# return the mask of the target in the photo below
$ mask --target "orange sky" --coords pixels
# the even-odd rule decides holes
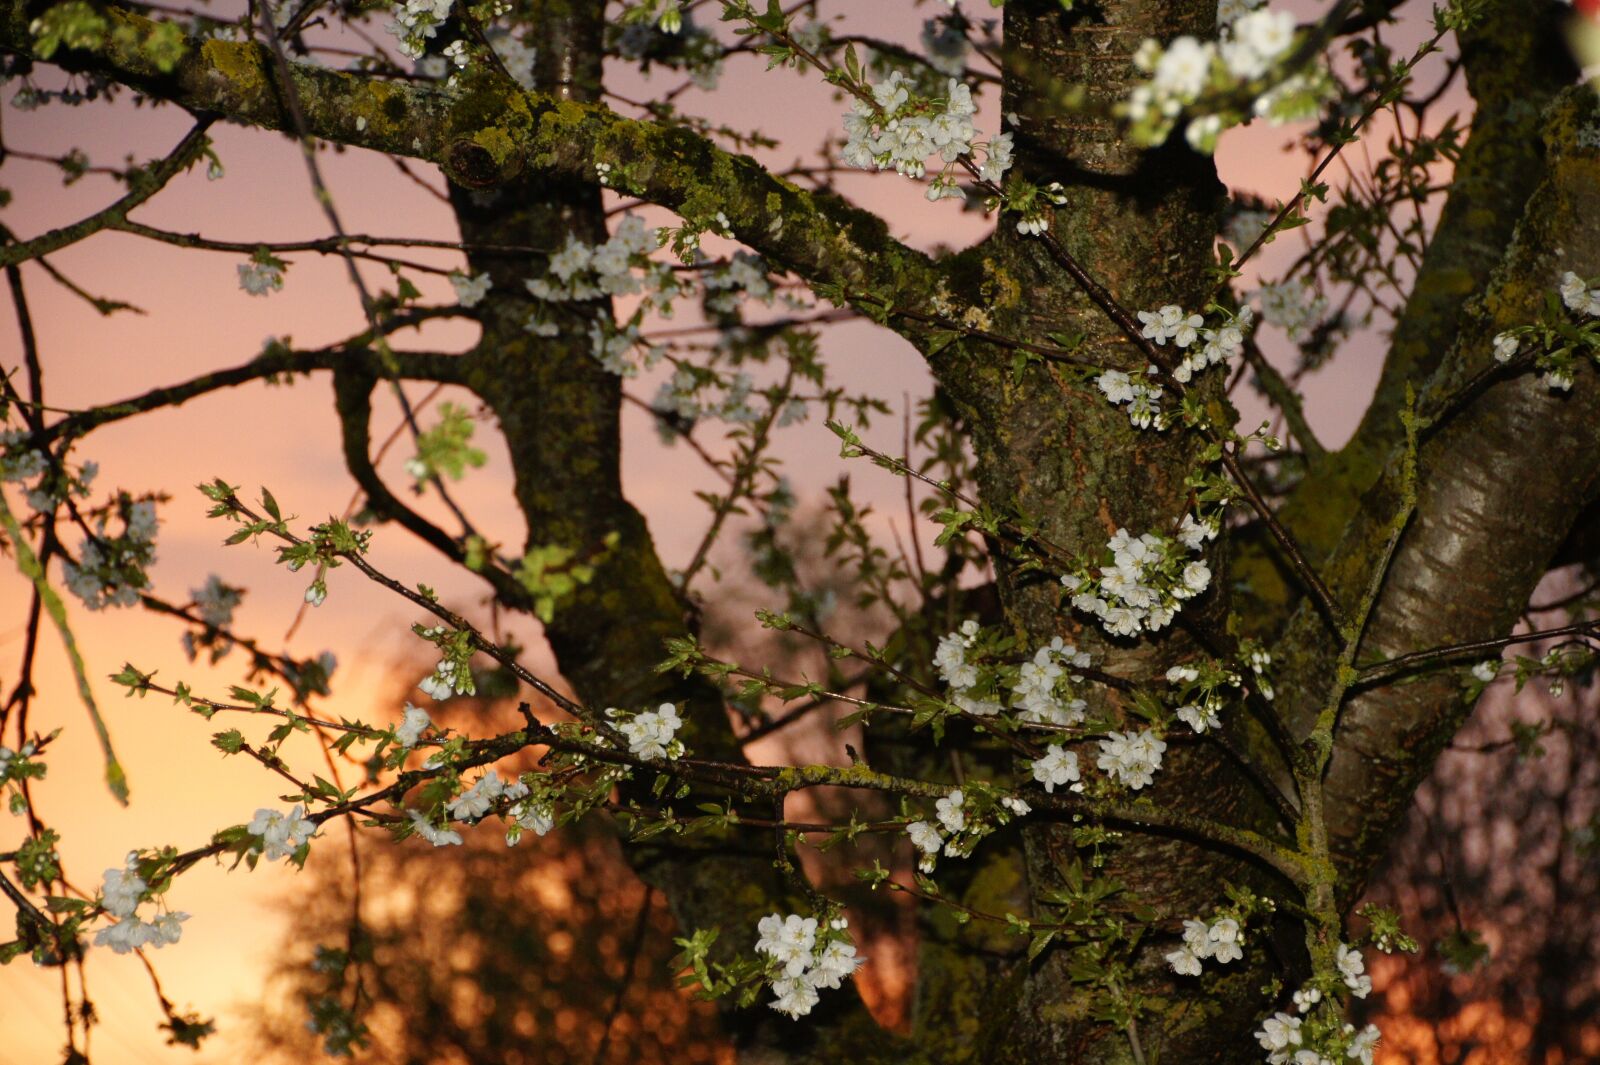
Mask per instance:
[[[89,290],[136,304],[150,313],[100,319],[31,266],[24,268],[52,404],[69,408],[106,402],[254,357],[267,335],[290,335],[303,346],[335,340],[358,327],[360,308],[337,260],[295,255],[283,292],[261,300],[239,290],[233,255],[182,251],[119,234],[103,234],[53,256],[53,263]],[[273,568],[270,553],[247,546],[225,550],[192,485],[216,476],[247,486],[269,484],[286,510],[313,520],[344,510],[353,486],[340,460],[326,375],[284,389],[253,385],[97,431],[76,453],[101,463],[99,489],[168,490],[154,575],[157,592],[181,602],[213,572],[250,589],[236,626],[275,647],[298,609],[302,585]],[[66,729],[50,753],[51,778],[34,791],[43,814],[62,834],[68,872],[85,891],[132,846],[192,846],[276,800],[280,782],[251,762],[223,760],[208,742],[217,727],[154,698],[131,702],[103,679],[95,687],[129,777],[134,802],[122,810],[97,783],[98,752],[53,633],[45,633],[34,727]],[[172,888],[171,904],[192,914],[180,946],[153,953],[170,999],[218,1017],[222,1033],[199,1054],[163,1046],[153,994],[136,959],[91,950],[91,991],[102,1018],[94,1044],[110,1061],[225,1061],[236,1055],[236,1004],[251,999],[275,945],[296,933],[281,901],[298,883],[282,866],[264,864],[253,873],[201,866]],[[186,174],[135,216],[148,223],[223,239],[288,240],[325,235],[296,147],[282,137],[218,125],[212,135],[228,173],[222,182]],[[334,711],[384,721],[397,711],[369,694],[395,690],[384,664],[415,647],[406,630],[415,613],[345,569],[333,575],[329,602],[301,625],[286,650],[305,657],[330,648],[340,659]],[[5,141],[14,148],[56,154],[76,145],[104,164],[167,151],[187,128],[182,112],[123,105],[4,113]],[[824,87],[746,57],[731,63],[720,93],[691,97],[719,120],[782,135],[781,164],[820,140],[840,112]],[[624,480],[670,566],[684,563],[703,529],[704,506],[689,493],[717,483],[684,448],[662,449],[642,414],[629,410]],[[325,173],[349,232],[456,239],[449,212],[376,156],[325,154]],[[143,613],[70,611],[93,676],[103,677],[127,661],[215,693],[237,679],[235,657],[212,672],[183,660],[177,627]],[[0,1065],[55,1061],[61,1040],[56,972],[35,972],[24,959],[0,971]],[[834,328],[826,344],[835,378],[892,399],[926,392],[927,376],[906,343],[868,324]],[[24,238],[91,213],[114,197],[106,182],[91,178],[65,189],[48,167],[13,159],[0,173],[15,199],[0,217]],[[891,176],[846,179],[843,188],[919,245],[973,241],[986,227]],[[1218,163],[1229,185],[1282,197],[1297,189],[1301,157],[1281,153],[1282,132],[1252,129],[1225,136]],[[1375,377],[1377,343],[1355,343],[1332,379],[1319,384],[1310,418],[1327,440],[1338,441],[1351,429]],[[491,434],[479,431],[493,461],[452,491],[482,528],[512,544],[522,536],[509,500],[507,467]],[[838,476],[837,444],[816,417],[782,435],[777,449],[804,501]],[[469,607],[479,596],[401,531],[384,528],[375,539],[373,561],[390,573],[457,591],[450,601]],[[0,585],[0,686],[9,692],[21,647],[26,584],[6,569]],[[867,30],[902,37],[927,14],[868,5]],[[893,504],[901,489],[887,475],[854,469],[860,493]],[[0,310],[0,366],[19,364],[14,317],[8,300]],[[419,343],[450,351],[471,343],[466,326],[441,326]],[[1268,275],[1299,248],[1282,240],[1262,258]],[[391,484],[404,484],[402,445],[384,467]],[[898,421],[867,435],[898,452]],[[416,277],[428,296],[443,300],[448,286]],[[375,433],[394,425],[393,406],[380,406]],[[1263,409],[1246,397],[1245,424],[1254,425]],[[532,664],[548,664],[535,642]],[[647,400],[654,383],[633,386]]]

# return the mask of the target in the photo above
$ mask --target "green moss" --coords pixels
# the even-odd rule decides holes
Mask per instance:
[[[263,64],[259,48],[244,43],[211,39],[201,44],[200,53],[205,62],[228,82],[232,95],[246,101],[257,99],[264,93],[269,84],[268,72]]]

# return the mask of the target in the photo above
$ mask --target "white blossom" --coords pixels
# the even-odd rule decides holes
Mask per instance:
[[[180,924],[190,918],[190,913],[179,911],[168,911],[157,915],[153,923],[156,934],[151,944],[158,947],[175,944],[180,940],[182,931]]]
[[[249,833],[262,838],[262,856],[269,860],[290,857],[313,836],[317,826],[305,818],[304,806],[296,805],[286,814],[270,809],[258,809],[248,828]]]
[[[449,680],[436,672],[425,678],[418,684],[418,688],[435,700],[443,701],[453,695],[453,687]]]
[[[1292,44],[1296,20],[1291,12],[1279,10],[1259,10],[1242,15],[1231,23],[1230,39],[1222,44],[1220,51],[1230,73],[1240,80],[1260,78]]]
[[[1131,789],[1139,790],[1153,782],[1154,773],[1160,768],[1166,745],[1151,729],[1134,734],[1111,731],[1106,738],[1098,741],[1101,753],[1097,761],[1097,766]]]
[[[1262,1048],[1271,1052],[1285,1051],[1300,1044],[1302,1040],[1300,1029],[1302,1023],[1300,1018],[1283,1012],[1278,1012],[1263,1022],[1262,1028],[1255,1033]],[[1278,1061],[1289,1060],[1286,1055]]]
[[[1055,787],[1059,785],[1067,785],[1079,780],[1080,776],[1076,752],[1066,751],[1059,745],[1051,744],[1048,748],[1045,756],[1033,762],[1032,771],[1033,778],[1044,786],[1047,792],[1053,793]]]
[[[155,937],[155,926],[144,922],[135,916],[129,916],[121,919],[114,924],[100,930],[96,935],[94,943],[99,946],[109,946],[116,954],[126,954],[151,943]]]
[[[1293,340],[1303,341],[1309,338],[1313,327],[1321,321],[1327,310],[1327,300],[1305,282],[1285,281],[1277,284],[1268,284],[1248,294],[1259,303],[1263,319],[1269,323],[1284,329]]]
[[[1199,976],[1202,972],[1202,966],[1201,959],[1194,954],[1188,947],[1184,946],[1166,954],[1165,959],[1176,974],[1188,976]]]
[[[759,938],[755,946],[756,952],[765,954],[782,966],[789,977],[802,976],[811,964],[811,953],[815,940],[818,921],[813,917],[802,917],[796,914],[786,915],[772,914],[761,919],[758,925]]]
[[[487,272],[483,272],[473,277],[458,271],[452,271],[449,276],[449,280],[455,292],[460,305],[467,308],[473,307],[483,300],[492,286],[492,280]]]
[[[1220,727],[1220,719],[1215,710],[1208,704],[1190,704],[1180,707],[1176,712],[1176,716],[1197,733],[1204,733],[1209,730]]]
[[[555,811],[550,805],[530,800],[516,803],[507,812],[515,823],[516,829],[527,829],[542,837],[555,827]],[[507,832],[507,843],[514,846],[520,837],[520,830],[514,833]],[[512,790],[508,786],[507,795]]]
[[[1586,281],[1571,271],[1563,273],[1562,281],[1559,287],[1559,293],[1565,306],[1573,312],[1590,317],[1600,316],[1600,289],[1591,289]]]
[[[42,450],[25,446],[31,435],[21,430],[0,431],[0,475],[0,481],[25,481],[43,474],[48,466],[48,460]]]
[[[265,296],[282,289],[284,281],[283,273],[280,267],[273,263],[252,260],[237,266],[238,271],[240,287],[252,296]]]
[[[1221,529],[1217,523],[1210,521],[1197,522],[1191,514],[1185,514],[1178,532],[1178,540],[1191,550],[1200,550],[1205,541],[1214,539]]]
[[[111,868],[103,872],[102,903],[107,912],[118,918],[127,918],[133,914],[149,885],[137,874],[137,855],[130,851],[123,869]]]
[[[938,799],[935,804],[937,816],[946,831],[952,834],[960,833],[966,826],[966,816],[963,808],[964,800],[964,792],[959,788],[951,791],[945,796]]]
[[[674,759],[682,747],[674,748],[675,734],[682,724],[673,703],[661,703],[657,710],[642,712],[620,723],[619,730],[628,741],[630,752],[636,756],[648,760]]]
[[[1496,361],[1503,364],[1509,362],[1517,353],[1519,346],[1519,339],[1514,334],[1503,332],[1496,335],[1493,339],[1493,354]]]
[[[1349,1059],[1359,1059],[1360,1065],[1372,1065],[1375,1050],[1379,1042],[1380,1032],[1376,1025],[1368,1023],[1361,1031],[1355,1031],[1353,1026],[1346,1025],[1346,1033],[1349,1040],[1346,1047],[1346,1054]]]
[[[815,1006],[819,1000],[818,990],[800,977],[792,977],[773,981],[772,988],[777,997],[770,1005],[774,1009],[795,1019],[808,1014]]]
[[[396,743],[403,748],[410,748],[416,745],[424,731],[432,725],[431,719],[426,711],[407,702],[404,707],[402,723],[395,730]]]
[[[435,847],[450,845],[460,845],[464,842],[462,836],[453,829],[436,827],[428,817],[419,811],[409,809],[407,812],[416,834],[421,836]]]
[[[1032,808],[1025,800],[1009,796],[1005,796],[1000,799],[1000,805],[1018,817],[1026,816],[1032,812]]]
[[[860,967],[864,959],[857,957],[855,945],[839,940],[834,940],[827,945],[818,956],[814,967],[806,976],[806,980],[814,987],[824,989],[838,989],[843,979],[848,978]]]
[[[1231,918],[1221,918],[1210,925],[1207,931],[1208,938],[1212,946],[1212,956],[1217,962],[1225,964],[1242,957],[1242,933],[1238,922]]]
[[[205,625],[220,628],[231,623],[234,610],[242,600],[242,591],[224,584],[219,577],[214,574],[209,576],[204,586],[190,591],[196,608]]]
[[[475,821],[486,815],[505,790],[505,785],[494,769],[490,769],[468,790],[446,804],[447,813],[456,820]]]
[[[1153,85],[1158,92],[1172,95],[1187,101],[1196,97],[1205,85],[1216,46],[1209,43],[1203,44],[1192,36],[1180,36],[1170,43],[1156,63],[1153,73]]]
[[[1370,976],[1365,973],[1363,957],[1359,951],[1345,944],[1339,944],[1336,954],[1336,964],[1347,986],[1356,997],[1365,998],[1371,992],[1372,984]]]

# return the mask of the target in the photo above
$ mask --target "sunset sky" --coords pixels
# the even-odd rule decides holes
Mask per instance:
[[[243,759],[224,760],[208,741],[216,726],[159,699],[129,700],[104,678],[126,662],[217,695],[240,679],[238,654],[211,670],[185,660],[174,623],[135,610],[90,613],[69,597],[71,618],[133,792],[125,810],[98,783],[99,752],[53,631],[44,635],[33,727],[66,730],[49,752],[50,778],[33,791],[46,818],[65,837],[61,849],[72,882],[89,893],[131,847],[192,846],[277,800],[283,782]],[[243,256],[181,250],[119,234],[102,234],[51,257],[54,264],[90,292],[130,302],[149,313],[100,317],[31,264],[23,272],[43,355],[47,399],[65,409],[103,403],[252,359],[270,334],[310,347],[357,331],[361,308],[338,259],[296,254],[282,293],[255,299],[240,291],[236,269]],[[222,548],[223,529],[207,520],[195,484],[218,476],[247,488],[263,484],[307,524],[346,509],[354,487],[340,460],[329,378],[323,374],[285,388],[251,385],[98,430],[74,452],[101,464],[97,489],[164,490],[155,591],[180,603],[213,572],[249,589],[236,626],[271,647],[280,645],[300,607],[304,582],[277,569],[265,547]],[[90,950],[90,992],[102,1018],[93,1043],[111,1062],[229,1062],[240,1054],[238,1010],[255,996],[268,958],[296,933],[292,902],[299,880],[285,865],[264,863],[254,873],[202,864],[173,887],[170,904],[191,914],[181,945],[151,954],[170,999],[218,1018],[221,1033],[199,1054],[163,1046],[154,994],[137,959]],[[297,146],[283,137],[220,124],[211,133],[227,178],[209,182],[199,168],[179,178],[134,217],[171,229],[234,240],[292,240],[326,235]],[[421,652],[407,630],[417,613],[346,568],[332,575],[329,601],[299,624],[285,650],[305,658],[330,649],[340,661],[327,711],[382,722],[398,717],[392,662]],[[78,145],[103,165],[164,154],[189,127],[181,110],[116,104],[17,112],[6,87],[2,129],[8,148],[56,155]],[[718,120],[779,135],[785,145],[764,158],[785,165],[834,130],[841,107],[815,78],[762,70],[764,61],[746,56],[731,60],[719,91],[685,98]],[[719,483],[684,447],[663,448],[644,414],[627,409],[624,481],[668,565],[683,565],[701,536],[706,508],[690,493]],[[457,239],[450,211],[379,156],[325,152],[323,167],[348,232]],[[0,971],[0,1065],[55,1061],[61,1041],[59,975],[21,960]],[[926,394],[929,378],[907,343],[868,323],[830,328],[825,347],[835,379],[892,401]],[[53,168],[14,157],[0,169],[0,183],[14,195],[0,218],[24,239],[91,213],[118,195],[106,179],[89,177],[65,189]],[[971,242],[988,230],[983,218],[922,199],[921,191],[889,175],[842,180],[842,190],[890,218],[896,232],[920,247]],[[1286,133],[1254,127],[1224,136],[1217,163],[1228,186],[1280,198],[1297,190],[1304,158],[1284,150]],[[1338,443],[1353,426],[1375,378],[1380,343],[1368,336],[1353,343],[1334,373],[1314,380],[1310,417],[1325,442]],[[492,461],[451,491],[491,537],[519,546],[523,534],[509,498],[509,470],[490,426],[480,425],[477,441]],[[483,595],[400,530],[384,527],[374,541],[372,560],[387,573],[444,588],[447,600],[474,613]],[[779,435],[778,451],[802,501],[812,500],[842,472],[834,439],[816,417]],[[27,584],[7,567],[0,579],[0,689],[10,692],[22,646]],[[882,3],[851,14],[852,25],[913,44],[928,9]],[[901,485],[879,470],[851,468],[859,493],[897,514]],[[473,341],[470,327],[436,326],[400,346],[460,351]],[[8,299],[0,307],[0,367],[20,364],[15,316]],[[1257,268],[1271,278],[1301,247],[1297,234],[1261,255]],[[552,673],[534,628],[524,626],[530,666]],[[403,441],[382,467],[392,486],[405,485]],[[864,435],[898,452],[898,417]],[[316,851],[312,861],[343,861],[342,832]],[[620,72],[614,84],[625,96],[648,91],[636,73]],[[443,279],[412,276],[431,300],[449,297]],[[1254,427],[1265,409],[1242,389],[1243,425]],[[380,436],[396,424],[395,407],[385,399],[374,426]],[[302,741],[290,761],[310,766],[316,750]],[[405,253],[420,260],[455,266],[453,254]],[[1287,359],[1281,337],[1268,330],[1265,346]],[[648,401],[655,380],[628,386]],[[387,272],[372,268],[368,281],[381,288]]]

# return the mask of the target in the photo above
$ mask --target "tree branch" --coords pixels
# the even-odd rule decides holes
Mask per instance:
[[[806,279],[902,298],[915,305],[939,288],[940,272],[928,257],[894,240],[882,219],[831,194],[808,192],[771,174],[748,156],[731,154],[689,130],[621,117],[602,104],[578,102],[542,92],[518,93],[489,72],[468,71],[456,92],[399,83],[303,63],[290,63],[285,70],[309,136],[439,164],[450,179],[466,187],[489,187],[535,172],[593,183],[597,161],[611,164],[617,190],[675,210],[695,224],[709,225],[720,211],[736,238]],[[260,44],[185,38],[185,53],[169,73],[160,71],[143,47],[157,23],[109,4],[98,9],[109,24],[101,45],[58,53],[49,61],[69,70],[98,73],[156,97],[268,129],[297,132],[277,84],[270,52]],[[0,10],[0,49],[35,57],[27,0],[8,0]]]
[[[54,252],[107,228],[115,228],[126,221],[126,215],[162,190],[176,175],[191,165],[208,142],[206,131],[214,120],[214,116],[203,116],[171,153],[144,170],[129,172],[130,191],[116,202],[79,222],[52,230],[31,240],[0,246],[0,267],[7,267]]]
[[[273,349],[241,365],[206,374],[178,384],[153,389],[139,396],[73,413],[45,428],[34,444],[43,448],[59,439],[80,437],[101,426],[158,409],[177,406],[202,395],[277,375],[336,369],[342,366],[358,367],[371,374],[458,384],[462,378],[457,356],[422,352],[391,352],[388,358],[359,346],[372,340],[368,333],[331,346],[310,350]],[[384,324],[387,334],[432,318],[458,313],[455,308],[420,309],[391,319]]]

